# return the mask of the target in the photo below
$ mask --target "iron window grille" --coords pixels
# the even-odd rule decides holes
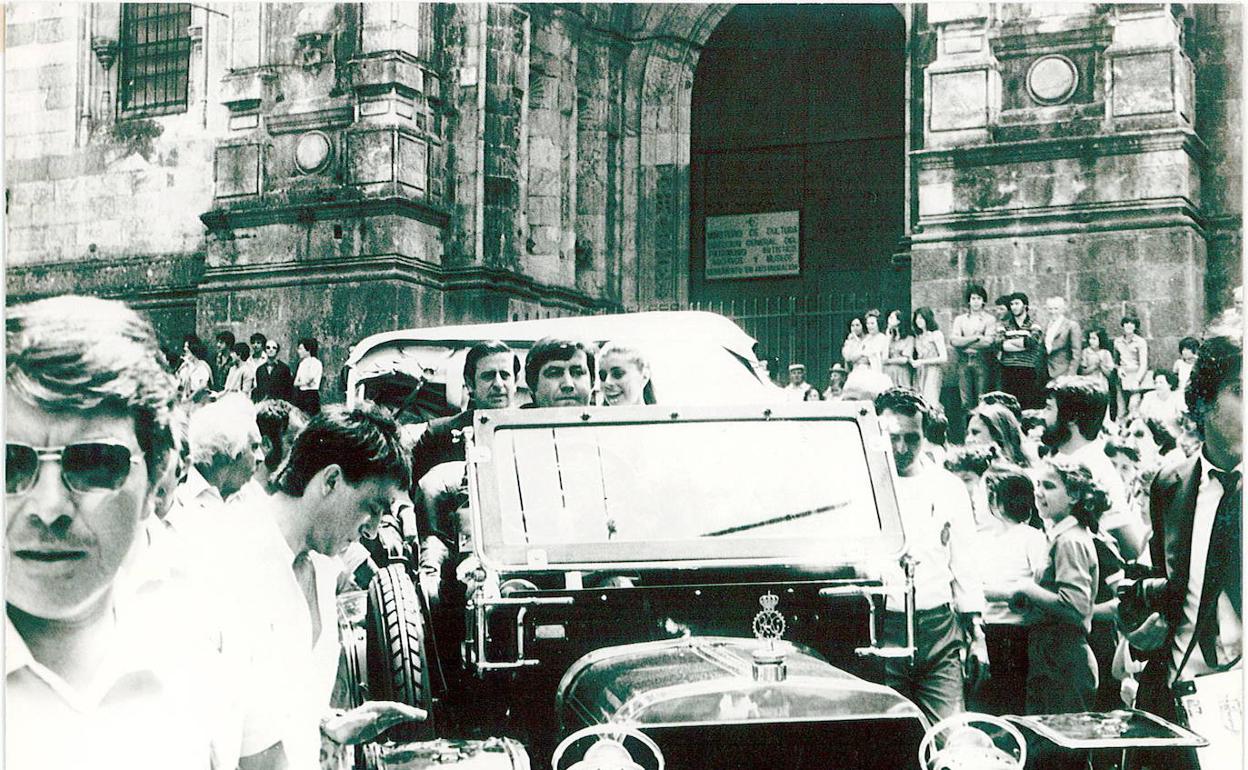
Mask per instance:
[[[121,118],[170,114],[185,111],[187,107],[189,60],[191,45],[188,29],[191,23],[191,5],[178,3],[124,3],[122,7],[121,31],[119,45],[119,60],[118,113]]]

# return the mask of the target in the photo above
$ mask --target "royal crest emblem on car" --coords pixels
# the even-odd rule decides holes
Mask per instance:
[[[752,627],[754,635],[757,639],[772,641],[782,639],[786,629],[786,623],[783,615],[776,609],[780,598],[770,591],[759,598],[759,604],[764,608],[754,616]]]

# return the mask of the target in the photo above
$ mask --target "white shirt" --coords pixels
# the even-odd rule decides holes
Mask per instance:
[[[259,366],[264,363],[266,359],[262,356],[258,357],[253,356],[247,360],[242,362],[238,368],[240,372],[239,386],[238,390],[250,398],[256,382],[256,372]]]
[[[284,695],[285,726],[281,734],[291,770],[319,767],[320,719],[328,713],[340,652],[335,591],[341,564],[338,560],[312,551],[303,556],[311,563],[320,627],[319,636],[313,641],[313,626],[308,604],[295,573],[296,556],[283,537],[267,505],[260,500],[239,520],[242,530],[238,552],[230,555],[229,578],[244,621],[255,636],[260,658],[268,661],[268,686]]]
[[[297,369],[293,384],[295,389],[302,390],[320,390],[321,382],[323,371],[323,363],[315,357],[309,356],[301,361]]]
[[[1111,508],[1100,517],[1099,524],[1101,529],[1107,531],[1119,529],[1132,523],[1142,523],[1131,521],[1132,511],[1123,479],[1104,450],[1105,440],[1103,435],[1069,453],[1058,451],[1061,455],[1077,461],[1087,467],[1093,477],[1106,491]]]
[[[975,562],[978,541],[971,510],[970,498],[963,482],[951,472],[924,463],[913,476],[898,478],[897,494],[907,550],[915,560],[916,609],[925,610],[952,603],[959,613],[983,613],[985,605],[980,574]],[[888,609],[900,611],[904,608],[903,574],[899,566],[890,566],[883,571],[889,589]]]
[[[129,597],[118,603],[110,623],[96,630],[107,649],[88,685],[75,687],[35,659],[25,641],[6,616],[5,664],[6,668],[5,766],[46,770],[77,770],[82,767],[209,770],[235,767],[239,757],[243,731],[238,682],[222,651],[220,640],[185,602],[163,601],[158,593],[141,598]]]
[[[169,527],[179,534],[186,534],[193,530],[197,531],[214,524],[225,514],[225,503],[218,489],[209,483],[194,466],[190,465],[187,471],[187,477],[174,492],[173,501],[164,520]]]
[[[1216,511],[1223,494],[1223,486],[1210,472],[1214,467],[1203,455],[1199,461],[1201,476],[1193,522],[1189,579],[1183,609],[1182,620],[1176,629],[1169,670],[1172,682],[1192,640],[1204,582],[1208,553]],[[1242,649],[1243,619],[1235,613],[1226,595],[1222,593],[1218,598],[1217,615],[1219,623],[1218,654],[1221,660],[1228,661],[1239,655]],[[1183,679],[1213,671],[1198,645],[1193,646],[1192,653],[1181,674]],[[1234,469],[1242,471],[1242,463]]]

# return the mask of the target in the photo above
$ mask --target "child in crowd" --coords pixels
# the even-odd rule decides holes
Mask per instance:
[[[1066,713],[1093,710],[1097,685],[1097,664],[1089,643],[1096,595],[1100,580],[1097,550],[1093,537],[1101,514],[1109,508],[1108,496],[1081,463],[1057,457],[1044,460],[1035,473],[1036,503],[1048,533],[1050,543],[1048,564],[1039,582],[1024,582],[1012,593],[1015,605],[1026,609],[1035,622],[1030,629],[1026,699],[1027,714]]]
[[[983,478],[990,465],[998,456],[998,449],[992,444],[970,444],[952,449],[944,462],[944,467],[963,481],[971,500],[976,529],[982,534],[999,528],[1000,521],[991,511],[988,495]]]
[[[1043,573],[1047,565],[1048,542],[1037,520],[1033,483],[1025,470],[1009,463],[994,462],[983,476],[989,507],[997,526],[988,531],[981,531],[982,558],[980,566],[987,606],[984,614],[985,634],[993,673],[987,684],[971,698],[970,709],[994,714],[1020,714],[1024,711],[1028,663],[1028,628],[1023,614],[1009,605],[1018,584],[1034,583]]]
[[[1181,397],[1186,391],[1189,378],[1201,343],[1198,339],[1189,336],[1182,339],[1179,343],[1179,357],[1174,363],[1174,370],[1178,379],[1177,391]]]
[[[1026,410],[1023,414],[1023,418],[1021,422],[1022,438],[1022,448],[1029,460],[1029,466],[1035,466],[1040,459],[1048,454],[1049,448],[1043,444],[1043,436],[1046,426],[1045,416],[1043,410]]]
[[[1147,505],[1148,501],[1148,486],[1151,482],[1151,477],[1155,475],[1157,468],[1153,467],[1146,480],[1140,464],[1140,453],[1136,446],[1125,438],[1111,438],[1105,442],[1104,450],[1121,477],[1127,492],[1128,505],[1132,514],[1139,517],[1146,525],[1148,521]]]

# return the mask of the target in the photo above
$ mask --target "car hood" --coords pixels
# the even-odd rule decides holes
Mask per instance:
[[[584,656],[567,671],[558,690],[558,710],[567,729],[587,724],[625,723],[647,728],[893,719],[922,721],[918,708],[890,688],[863,680],[836,668],[806,648],[781,641],[773,644],[783,651],[787,676],[781,681],[756,681],[753,670],[755,652],[771,650],[769,641],[720,637],[690,637],[606,648]]]

